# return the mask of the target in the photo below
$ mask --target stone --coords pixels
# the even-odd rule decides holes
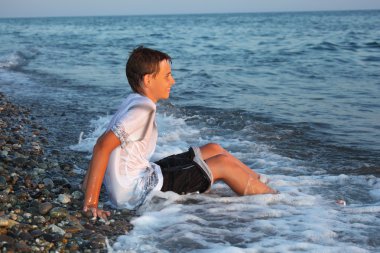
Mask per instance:
[[[66,233],[75,234],[83,230],[85,228],[78,226],[67,226],[69,227],[65,227],[64,229]]]
[[[3,216],[1,217],[0,218],[0,227],[5,227],[9,228],[14,226],[15,225],[19,224],[18,222],[8,218],[9,217]]]
[[[15,248],[15,241],[12,237],[5,235],[0,235],[0,247],[2,247],[7,246],[5,247],[9,250],[11,248]]]
[[[33,237],[30,233],[26,232],[20,232],[18,236],[21,240],[30,241],[32,241],[34,238]]]
[[[26,242],[22,241],[18,242],[17,242],[15,246],[16,250],[16,252],[30,252],[32,251],[31,247],[26,244]]]
[[[106,239],[103,235],[99,234],[97,234],[90,240],[89,245],[89,247],[93,249],[107,248],[106,247]]]
[[[63,218],[68,216],[68,210],[64,208],[60,207],[56,207],[50,210],[50,216],[54,218]]]
[[[82,198],[83,197],[83,193],[80,191],[75,191],[71,194],[74,199],[78,200]]]
[[[53,224],[49,226],[49,229],[54,233],[61,234],[59,235],[64,236],[66,232],[65,230]]]
[[[42,224],[46,222],[46,221],[45,217],[41,216],[34,216],[33,219],[34,222],[38,224]]]
[[[45,173],[45,169],[39,168],[37,167],[33,169],[33,174],[37,175],[44,174]]]
[[[54,183],[52,179],[48,178],[44,178],[43,181],[43,185],[44,183],[45,187],[52,189],[50,188],[54,188]]]
[[[71,196],[67,194],[59,194],[58,201],[64,204],[66,204],[70,202],[71,200]]]
[[[17,220],[18,216],[18,215],[14,213],[10,213],[9,216],[12,220]]]
[[[8,199],[8,195],[5,191],[1,191],[3,192],[0,192],[0,203],[4,203],[8,202],[9,198]]]
[[[0,176],[0,190],[2,190],[6,189],[8,185],[5,177],[4,176]]]
[[[49,202],[44,202],[46,203],[41,203],[39,206],[39,213],[43,215],[47,214],[53,207],[53,204]]]
[[[23,217],[27,219],[31,218],[32,216],[32,214],[27,212],[25,213],[24,213]]]
[[[17,203],[17,197],[16,196],[12,194],[13,195],[8,195],[8,203],[9,203],[13,206],[15,206]]]
[[[79,251],[79,246],[77,242],[75,241],[71,241],[67,243],[67,247],[70,252],[74,252]]]
[[[50,233],[46,234],[43,234],[42,236],[45,240],[49,242],[54,242],[52,243],[60,241],[63,239],[63,236],[57,233]]]
[[[43,233],[43,231],[39,229],[37,229],[32,231],[31,230],[30,235],[35,238],[40,237]]]

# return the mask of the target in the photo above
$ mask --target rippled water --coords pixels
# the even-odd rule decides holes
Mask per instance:
[[[220,143],[251,167],[269,178],[271,186],[281,191],[281,195],[237,197],[223,184],[216,184],[210,194],[202,195],[179,196],[174,194],[160,194],[142,209],[134,221],[135,228],[130,234],[120,237],[113,249],[129,249],[139,252],[187,252],[191,251],[240,252],[298,252],[303,251],[336,252],[343,248],[350,252],[377,252],[380,248],[379,228],[380,186],[378,178],[380,171],[380,11],[353,11],[347,12],[285,13],[104,17],[20,19],[0,19],[0,89],[21,103],[44,111],[42,119],[48,125],[56,146],[76,152],[90,152],[96,138],[123,97],[130,92],[124,76],[124,65],[129,52],[137,45],[142,44],[166,51],[173,57],[173,74],[176,80],[170,99],[159,104],[158,123],[160,135],[155,159],[184,150],[190,145],[199,145],[209,142]],[[337,199],[345,199],[347,206],[335,204]],[[82,142],[76,145],[80,132],[84,132]]]

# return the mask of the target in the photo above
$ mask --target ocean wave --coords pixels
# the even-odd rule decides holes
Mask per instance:
[[[380,48],[380,43],[375,41],[371,41],[373,42],[369,42],[364,45],[367,46],[369,48]]]
[[[363,61],[368,62],[380,62],[380,57],[376,56],[368,56],[367,58],[366,56],[363,60]]]
[[[29,64],[30,60],[34,59],[39,53],[40,52],[36,49],[28,49],[30,50],[16,51],[15,51],[0,58],[0,69],[20,70],[23,67]]]
[[[322,41],[324,42],[318,43],[318,44],[311,47],[312,49],[317,50],[326,51],[324,50],[331,51],[336,51],[338,49],[338,45],[335,44],[327,41]]]

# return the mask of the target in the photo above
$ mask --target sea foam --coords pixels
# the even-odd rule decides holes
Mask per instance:
[[[342,249],[352,252],[371,252],[371,246],[364,247],[373,229],[380,224],[380,220],[377,216],[380,207],[377,203],[367,204],[356,203],[345,206],[336,204],[336,189],[352,185],[363,188],[373,199],[377,200],[379,183],[377,178],[370,176],[350,177],[346,175],[292,175],[289,171],[298,171],[308,170],[303,163],[271,152],[269,147],[258,143],[242,140],[238,138],[222,138],[218,136],[204,139],[199,129],[187,124],[186,120],[172,115],[158,114],[157,119],[160,135],[154,159],[186,150],[188,146],[196,143],[217,142],[225,146],[241,145],[243,150],[234,154],[256,168],[268,178],[270,186],[280,191],[280,194],[273,194],[240,197],[230,190],[228,186],[221,182],[214,184],[210,192],[205,194],[178,195],[172,192],[154,192],[138,211],[138,215],[130,221],[134,227],[128,234],[120,236],[114,244],[109,246],[109,252],[303,252],[336,252]],[[91,122],[93,131],[84,135],[80,143],[71,147],[73,150],[89,152],[99,135],[104,131],[111,116],[103,116]]]

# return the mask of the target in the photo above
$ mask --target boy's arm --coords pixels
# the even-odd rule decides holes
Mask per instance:
[[[90,171],[92,167],[92,159],[91,159],[89,164],[88,167],[86,174],[81,186],[81,190],[84,192],[86,192],[88,178],[90,173]],[[107,133],[105,132],[98,138],[97,142]]]
[[[94,147],[92,158],[90,163],[89,168],[84,181],[82,188],[85,192],[85,196],[83,208],[83,211],[91,211],[94,217],[99,217],[105,219],[111,214],[98,208],[98,203],[100,191],[110,155],[113,150],[120,145],[120,141],[112,131],[109,131],[100,137]]]

